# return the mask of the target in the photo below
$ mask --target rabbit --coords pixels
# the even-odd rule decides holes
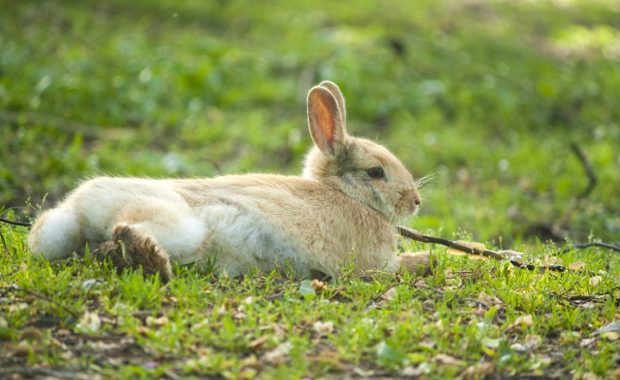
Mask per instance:
[[[28,238],[31,253],[53,259],[83,251],[86,245],[95,248],[93,255],[109,258],[117,268],[142,268],[144,274],[158,274],[164,282],[172,278],[171,260],[180,264],[211,263],[216,272],[237,276],[256,270],[267,271],[288,267],[300,278],[307,278],[318,272],[335,279],[343,266],[353,263],[356,275],[372,271],[429,272],[429,253],[404,253],[398,256],[395,251],[395,224],[417,212],[421,199],[412,175],[388,149],[370,140],[350,136],[346,129],[346,113],[344,97],[335,82],[323,81],[308,92],[307,109],[309,131],[314,145],[306,155],[302,176],[287,176],[264,174],[229,175],[202,179],[161,179],[98,177],[84,182],[67,196],[58,206],[43,213],[34,223]]]

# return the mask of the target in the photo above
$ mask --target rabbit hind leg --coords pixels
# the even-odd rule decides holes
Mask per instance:
[[[104,259],[109,258],[119,272],[127,268],[136,269],[141,268],[144,275],[150,275],[159,274],[160,279],[165,283],[169,281],[172,277],[172,273],[169,256],[165,250],[158,244],[154,238],[143,232],[133,226],[126,223],[119,223],[113,229],[113,233],[112,240],[106,241],[100,244],[93,254],[97,258]]]

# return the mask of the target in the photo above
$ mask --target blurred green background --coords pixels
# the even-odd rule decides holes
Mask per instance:
[[[419,216],[408,225],[445,236],[463,235],[505,246],[532,239],[620,239],[620,1],[372,1],[342,2],[291,1],[250,2],[238,1],[0,1],[0,207],[14,210],[16,217],[32,216],[47,193],[43,207],[50,207],[82,179],[102,174],[150,176],[199,176],[251,172],[300,173],[303,156],[311,143],[306,131],[305,93],[323,78],[339,83],[348,101],[349,132],[386,143],[418,177],[434,172],[434,179],[421,190],[425,199]],[[589,183],[583,167],[570,147],[574,143],[586,154],[599,180],[590,195],[577,199]]]

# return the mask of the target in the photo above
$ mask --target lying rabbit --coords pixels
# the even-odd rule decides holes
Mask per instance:
[[[413,214],[420,203],[420,197],[412,176],[397,158],[381,145],[365,139],[348,136],[345,127],[345,100],[336,84],[326,81],[310,90],[307,99],[309,129],[314,145],[306,158],[302,177],[259,174],[234,175],[205,179],[153,179],[100,177],[84,182],[55,208],[43,213],[34,223],[28,241],[31,251],[51,259],[82,251],[87,243],[98,256],[110,257],[118,269],[142,267],[145,274],[158,273],[163,281],[171,279],[170,259],[179,263],[210,262],[219,271],[235,275],[251,272],[255,268],[266,271],[289,266],[299,277],[308,277],[316,271],[332,277],[337,276],[342,266],[352,262],[358,275],[369,270],[426,272],[429,268],[429,253],[395,255],[395,223]]]

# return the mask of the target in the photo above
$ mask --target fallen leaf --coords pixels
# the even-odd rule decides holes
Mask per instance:
[[[589,346],[593,344],[596,340],[596,338],[588,338],[581,340],[580,344],[579,344],[581,348],[584,348]]]
[[[478,297],[478,301],[488,307],[490,307],[496,305],[501,305],[502,301],[497,297],[488,295],[488,294],[483,291],[479,293]]]
[[[329,321],[325,322],[318,321],[313,324],[313,330],[316,332],[319,337],[327,335],[332,333],[334,329],[334,325],[333,322]]]
[[[33,347],[26,341],[20,341],[16,347],[14,352],[16,356],[23,357],[29,356],[33,351]]]
[[[470,366],[461,374],[462,379],[467,380],[482,379],[493,373],[495,368],[493,364],[489,362],[483,362],[478,364]]]
[[[101,320],[99,316],[96,312],[92,312],[86,311],[76,326],[76,330],[83,333],[92,334],[98,332],[101,326]]]
[[[247,319],[247,317],[245,313],[238,311],[233,314],[233,319],[235,320],[242,321]]]
[[[158,318],[157,318],[150,316],[146,318],[146,325],[150,327],[162,327],[168,324],[169,320],[165,315]]]
[[[527,314],[529,315],[524,315],[519,317],[511,324],[506,328],[506,331],[511,331],[517,329],[521,329],[525,327],[531,327],[533,324],[533,319],[532,315]]]
[[[594,373],[592,372],[588,372],[584,374],[583,375],[581,378],[583,380],[597,380],[601,379]]]
[[[589,284],[592,287],[597,287],[602,281],[602,277],[600,276],[595,276],[591,278],[590,277]]]
[[[247,357],[243,359],[242,359],[240,363],[242,368],[245,367],[250,367],[255,368],[260,367],[260,366],[259,362],[255,355],[252,354]]]
[[[96,279],[87,279],[82,283],[82,287],[84,290],[88,290],[101,282]]]
[[[385,301],[390,301],[394,299],[396,295],[396,287],[392,287],[390,288],[380,295],[380,299],[381,299]]]
[[[271,364],[280,364],[288,360],[288,355],[293,347],[290,342],[284,342],[273,349],[264,354],[263,359]]]
[[[418,289],[421,289],[428,288],[428,284],[426,280],[426,279],[421,278],[415,281],[417,282],[414,283],[414,287]]]
[[[562,263],[560,259],[558,257],[554,256],[545,256],[543,260],[543,262],[545,266],[554,265],[558,265]]]
[[[249,348],[256,350],[260,348],[269,340],[269,336],[267,335],[265,335],[255,339],[248,344]]]
[[[498,339],[486,337],[482,339],[481,343],[485,346],[492,349],[495,349],[499,347],[501,340],[502,339]]]
[[[585,263],[580,261],[576,261],[578,262],[573,262],[568,265],[568,269],[573,271],[577,271],[585,268]]]
[[[411,366],[407,366],[402,370],[401,375],[404,377],[420,377],[421,375],[428,374],[431,372],[431,367],[429,363],[424,362],[415,367]]]
[[[9,312],[11,312],[11,313],[26,309],[29,305],[26,303],[17,303],[9,305]]]
[[[510,344],[510,348],[514,350],[514,351],[521,352],[526,352],[527,350],[527,349],[524,344],[519,343],[515,343],[511,345]]]
[[[602,337],[610,341],[617,341],[620,336],[620,334],[616,332],[606,332],[600,335]]]
[[[529,334],[525,337],[524,341],[524,345],[528,350],[532,350],[538,347],[543,341],[542,337],[538,335],[534,334]]]
[[[449,355],[440,353],[435,356],[435,360],[440,364],[444,365],[461,366],[465,365],[465,362]]]
[[[21,331],[20,338],[21,340],[25,340],[33,342],[39,342],[42,340],[43,336],[42,332],[38,329],[33,327],[26,327]]]
[[[320,293],[326,290],[327,288],[326,284],[324,282],[317,279],[313,279],[311,283],[311,287],[318,293]]]

